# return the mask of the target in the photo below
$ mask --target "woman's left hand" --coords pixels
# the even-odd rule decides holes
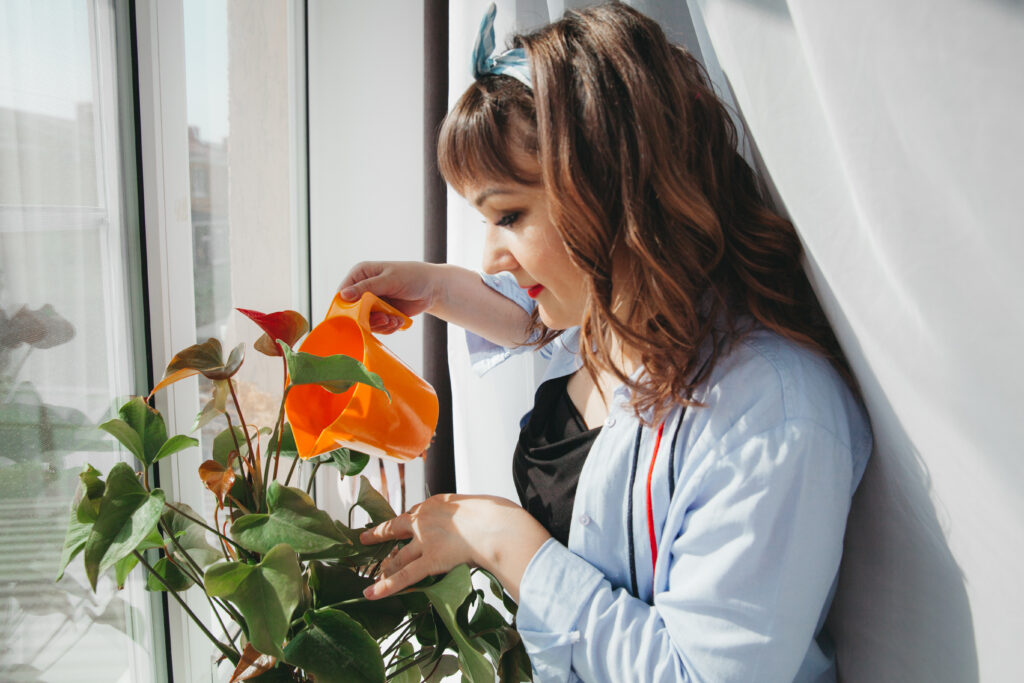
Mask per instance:
[[[530,560],[550,535],[530,514],[511,501],[499,497],[444,494],[431,497],[408,512],[362,533],[360,541],[368,545],[391,540],[412,539],[383,563],[380,578],[363,593],[370,599],[379,599],[396,593],[428,576],[442,574],[461,564],[483,567],[494,574],[513,598],[518,601],[520,581]]]

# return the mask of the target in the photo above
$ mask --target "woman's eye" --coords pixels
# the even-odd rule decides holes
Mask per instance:
[[[520,216],[520,212],[514,212],[507,214],[503,215],[496,223],[497,226],[504,227],[508,227],[512,225],[517,221]]]

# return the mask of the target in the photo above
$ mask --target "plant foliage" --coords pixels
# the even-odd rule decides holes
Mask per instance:
[[[119,407],[118,416],[99,425],[138,460],[139,470],[120,462],[105,475],[86,465],[71,507],[58,581],[69,563],[81,554],[93,590],[100,576],[113,568],[119,587],[132,571],[145,571],[148,590],[165,591],[179,603],[235,669],[231,681],[384,682],[411,683],[461,671],[465,681],[530,681],[530,667],[518,633],[473,584],[471,569],[464,565],[380,601],[366,601],[362,591],[375,580],[383,559],[398,545],[394,542],[365,547],[359,540],[360,531],[320,510],[308,492],[288,485],[299,461],[290,427],[285,421],[283,403],[292,384],[315,384],[339,393],[359,382],[386,392],[382,379],[349,356],[318,357],[291,349],[309,328],[304,318],[293,310],[267,314],[243,310],[264,331],[255,348],[268,355],[281,357],[286,378],[277,419],[270,428],[246,424],[232,380],[244,361],[244,344],[234,348],[225,362],[219,340],[212,339],[177,353],[151,394],[179,380],[200,373],[213,381],[213,396],[196,418],[195,429],[223,416],[227,424],[212,443],[211,458],[200,465],[198,475],[216,501],[214,519],[207,520],[183,503],[166,501],[163,490],[149,486],[153,465],[199,443],[189,435],[168,435],[163,417],[142,398],[132,398]],[[341,477],[359,475],[371,457],[346,447],[308,461],[314,472],[325,464],[337,469]],[[356,506],[376,525],[397,515],[386,498],[361,475]],[[217,617],[216,630],[193,613],[179,594],[194,587],[203,591],[219,613],[230,616],[233,626]],[[486,575],[498,603],[514,615],[515,606],[492,576]],[[277,476],[281,457],[292,459],[287,475]]]

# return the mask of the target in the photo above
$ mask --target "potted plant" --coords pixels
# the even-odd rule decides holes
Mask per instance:
[[[119,587],[132,571],[145,571],[147,589],[169,593],[235,669],[230,680],[310,682],[419,681],[461,671],[467,681],[530,681],[530,666],[516,630],[471,580],[480,571],[495,598],[513,615],[515,606],[492,575],[463,565],[381,601],[370,602],[361,596],[396,543],[365,546],[358,541],[362,528],[352,528],[352,511],[343,523],[319,509],[307,490],[289,485],[300,461],[285,413],[285,400],[291,387],[314,383],[338,394],[360,382],[386,393],[381,378],[351,356],[316,356],[291,349],[309,328],[303,316],[293,311],[265,314],[242,310],[265,331],[253,348],[282,359],[286,380],[274,425],[247,424],[232,380],[244,361],[244,345],[239,345],[224,359],[220,342],[214,338],[180,351],[169,363],[164,377],[147,398],[135,397],[122,404],[117,417],[100,425],[137,458],[138,468],[119,462],[105,475],[86,465],[71,508],[60,573],[80,554],[93,590],[101,573],[114,570]],[[167,500],[163,490],[153,487],[150,473],[156,462],[199,444],[189,435],[168,435],[162,415],[148,403],[154,393],[173,382],[199,373],[213,381],[213,395],[197,417],[193,430],[222,417],[226,425],[213,442],[212,457],[200,466],[198,474],[217,502],[210,520],[184,504]],[[371,456],[341,447],[311,460],[313,471],[326,464],[339,470],[340,477],[360,476],[357,502],[374,525],[396,516],[389,502],[360,474]],[[182,592],[198,586],[210,604],[210,619],[203,620],[183,601]],[[286,473],[279,465],[281,458],[292,458]]]

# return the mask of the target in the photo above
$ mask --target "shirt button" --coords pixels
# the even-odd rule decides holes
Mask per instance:
[[[608,416],[603,424],[607,427],[613,427],[616,421],[614,417],[612,416]]]
[[[584,514],[579,517],[579,523],[583,526],[587,526],[591,523],[591,518],[586,514]]]

